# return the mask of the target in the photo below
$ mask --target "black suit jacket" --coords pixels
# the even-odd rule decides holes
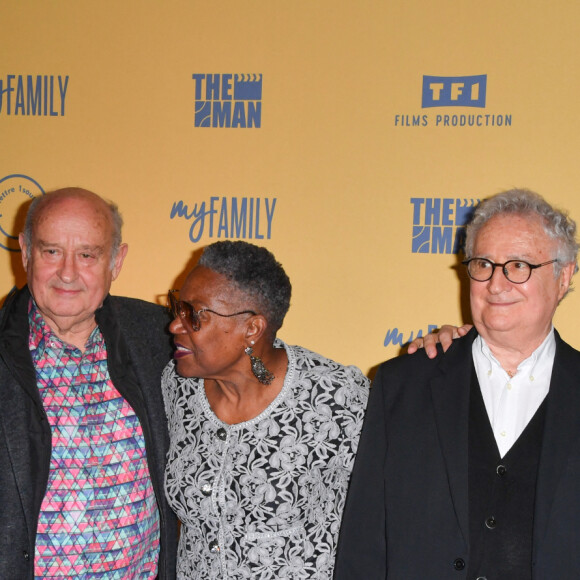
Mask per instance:
[[[465,577],[470,555],[468,508],[468,438],[469,390],[473,363],[471,349],[476,333],[473,329],[466,337],[456,340],[447,353],[431,360],[422,352],[397,358],[382,364],[373,384],[346,505],[339,542],[335,579],[394,580],[458,580]],[[576,580],[580,578],[580,353],[569,346],[556,334],[556,352],[550,386],[536,491],[532,567],[534,580]]]

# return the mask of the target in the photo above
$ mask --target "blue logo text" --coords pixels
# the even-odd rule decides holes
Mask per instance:
[[[195,127],[248,128],[261,128],[262,75],[238,74],[192,74],[195,85],[195,104],[194,123]]]
[[[31,116],[64,116],[69,76],[39,75],[7,75],[5,80],[0,78],[0,112],[8,115]]]
[[[465,226],[479,200],[475,199],[439,198],[410,198],[413,208],[412,253],[455,254],[461,249],[465,232]]]
[[[455,77],[431,76],[423,75],[422,100],[422,108],[435,107],[477,107],[484,108],[486,104],[487,75],[482,75]]]
[[[208,201],[194,204],[192,209],[181,200],[173,203],[169,219],[182,218],[191,222],[189,237],[194,244],[199,241],[206,232],[208,238],[271,239],[273,221],[277,198],[244,198],[210,197]]]
[[[384,341],[385,348],[391,344],[401,346],[408,344],[414,340],[423,336],[423,331],[419,330],[416,334],[412,331],[405,337],[403,333],[399,331],[397,327],[387,330],[387,332]],[[429,324],[427,328],[426,334],[428,334],[435,330],[438,326],[433,324]]]

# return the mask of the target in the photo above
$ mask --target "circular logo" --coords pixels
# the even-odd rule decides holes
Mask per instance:
[[[23,174],[13,174],[0,179],[0,250],[16,251],[20,251],[18,240],[18,234],[24,228],[25,212],[23,206],[24,203],[31,200],[40,195],[46,194],[43,189],[37,181]]]

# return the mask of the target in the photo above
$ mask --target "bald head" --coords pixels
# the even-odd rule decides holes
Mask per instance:
[[[90,334],[96,325],[95,313],[102,305],[110,289],[112,281],[119,275],[128,248],[126,244],[120,244],[121,219],[115,206],[90,191],[78,188],[68,188],[55,191],[35,199],[27,215],[26,230],[19,237],[22,261],[27,277],[28,287],[39,311],[50,328],[62,340],[83,350]]]
[[[111,261],[112,265],[118,253],[122,239],[122,229],[123,221],[117,206],[112,202],[105,200],[94,192],[78,187],[69,187],[55,190],[44,195],[36,197],[30,205],[26,218],[23,234],[29,259],[35,230],[38,224],[48,210],[56,207],[67,200],[74,199],[89,202],[97,212],[101,213],[110,224],[112,250]]]

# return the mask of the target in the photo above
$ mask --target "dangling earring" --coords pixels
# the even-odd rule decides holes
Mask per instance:
[[[249,346],[244,349],[244,351],[250,358],[251,368],[252,372],[259,382],[266,385],[270,385],[275,377],[273,373],[266,368],[262,360],[258,357],[253,355],[253,350],[252,346]],[[253,340],[251,344],[254,344]]]

